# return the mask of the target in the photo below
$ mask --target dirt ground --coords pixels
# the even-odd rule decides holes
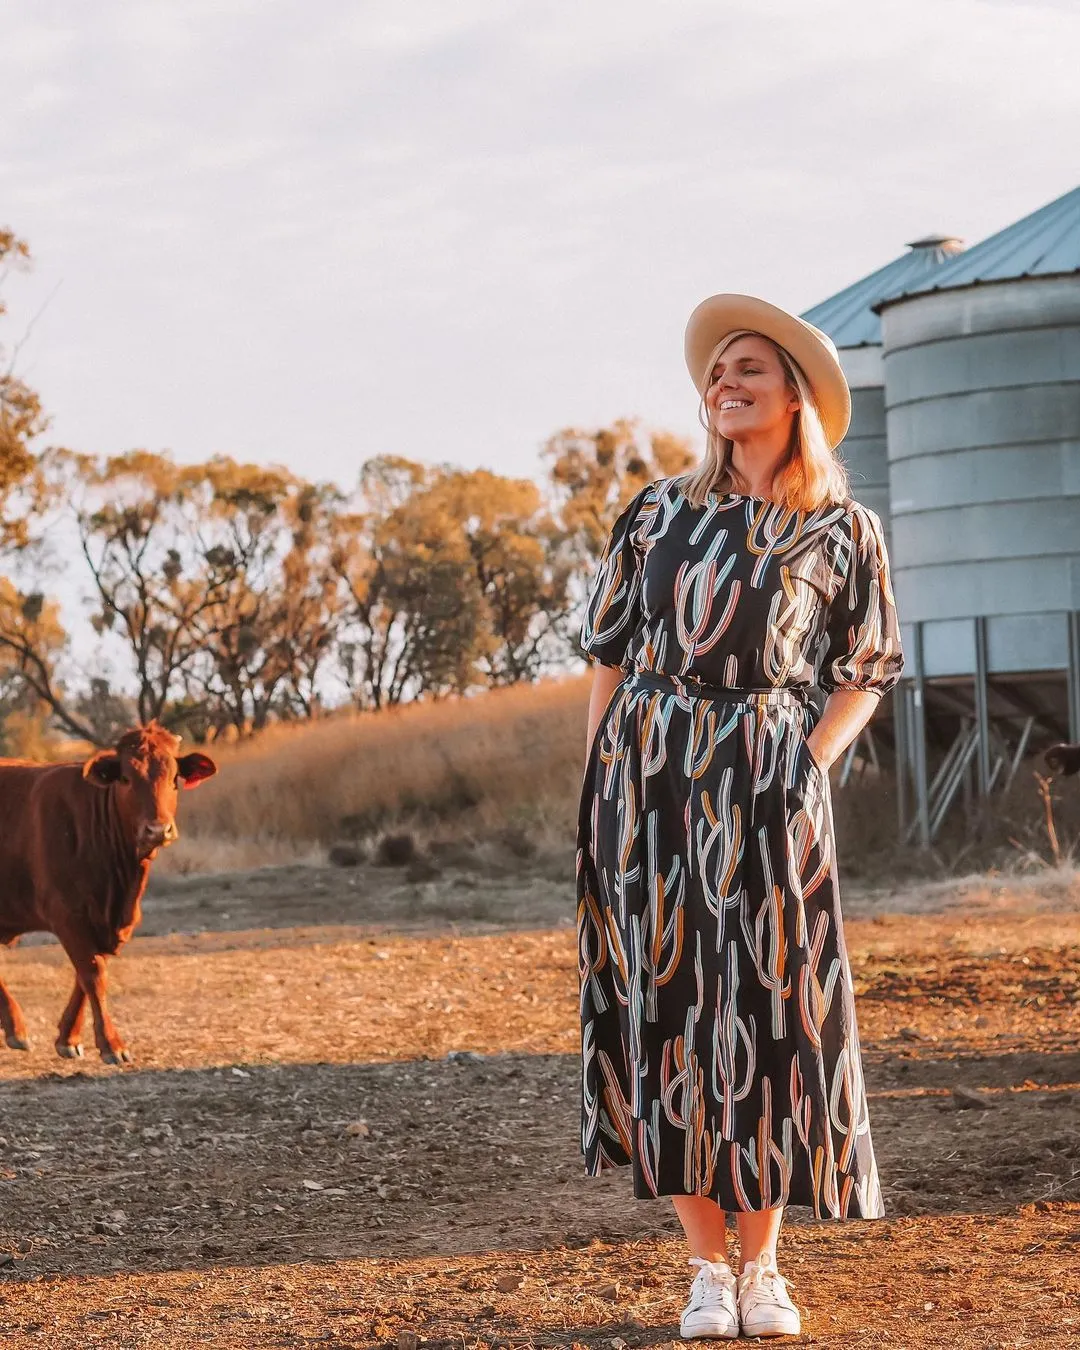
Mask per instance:
[[[226,877],[163,879],[153,888],[140,934],[112,966],[113,1011],[137,1062],[125,1070],[54,1058],[50,1042],[72,977],[57,946],[42,938],[0,955],[0,964],[27,1017],[35,1047],[26,1055],[0,1049],[0,1347],[250,1347],[576,1346],[613,1350],[673,1343],[690,1273],[669,1203],[633,1201],[625,1172],[585,1180],[577,1147],[576,971],[569,859],[442,859],[438,868],[286,868]],[[1080,1345],[1080,883],[1052,874],[1021,884],[998,878],[847,897],[848,927],[875,1140],[889,1218],[875,1223],[818,1224],[791,1210],[779,1254],[805,1321],[799,1344],[844,1347],[1014,1347]]]

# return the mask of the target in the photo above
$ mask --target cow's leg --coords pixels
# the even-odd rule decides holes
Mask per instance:
[[[75,966],[79,981],[90,1003],[94,1026],[96,1046],[104,1062],[110,1064],[130,1063],[132,1058],[125,1046],[109,1014],[105,1000],[106,989],[105,956],[95,953]]]
[[[131,1063],[131,1056],[124,1045],[108,1012],[105,1001],[106,989],[105,958],[92,950],[86,939],[69,932],[56,932],[74,966],[78,983],[89,1002],[93,1019],[96,1046],[105,1064]]]
[[[6,1043],[9,1048],[25,1051],[31,1049],[23,1016],[20,1007],[6,987],[2,979],[0,979],[0,1027],[3,1031]]]
[[[74,989],[60,1021],[55,1048],[60,1057],[69,1058],[82,1057],[81,1032],[86,1003],[86,994],[77,978]]]

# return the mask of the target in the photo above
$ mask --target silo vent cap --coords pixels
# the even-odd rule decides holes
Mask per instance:
[[[931,234],[906,244],[908,248],[914,250],[938,250],[945,254],[951,255],[961,252],[965,248],[964,240],[957,236],[940,234]]]

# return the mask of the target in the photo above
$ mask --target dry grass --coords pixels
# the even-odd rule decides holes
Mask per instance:
[[[196,836],[258,842],[269,852],[284,845],[305,846],[372,836],[384,830],[410,825],[424,835],[473,832],[482,836],[515,826],[526,830],[535,842],[571,838],[583,765],[589,683],[585,676],[434,703],[421,703],[374,713],[341,714],[313,724],[273,727],[251,742],[215,749],[223,773],[183,802],[183,828]]]
[[[327,861],[325,848],[310,843],[263,836],[228,839],[222,837],[184,833],[175,845],[163,850],[155,864],[155,874],[159,876],[185,876],[197,873],[219,874],[247,871],[258,868],[299,864],[322,865]]]
[[[377,713],[343,713],[315,723],[271,727],[253,741],[215,748],[223,773],[184,801],[182,827],[188,839],[160,865],[165,872],[216,871],[309,860],[336,841],[362,841],[371,852],[386,833],[410,831],[422,849],[434,841],[477,841],[514,835],[528,848],[552,849],[572,845],[585,748],[589,676],[585,675],[434,703],[414,704]],[[898,840],[893,773],[868,774],[833,792],[840,854],[846,879],[873,887],[995,869],[1013,874],[1038,873],[1080,857],[1080,790],[1067,780],[1052,782],[1052,822],[1061,846],[1055,849],[1040,788],[1040,758],[1023,765],[1008,793],[995,794],[988,809],[965,812],[958,803],[934,847],[926,853]]]

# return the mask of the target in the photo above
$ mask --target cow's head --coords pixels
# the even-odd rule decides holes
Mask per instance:
[[[114,789],[120,813],[140,858],[152,858],[158,849],[175,841],[178,836],[176,820],[179,787],[192,788],[216,773],[217,767],[211,758],[199,752],[178,756],[179,738],[154,721],[143,727],[126,732],[113,750],[97,752],[83,767],[83,778],[96,787]]]

